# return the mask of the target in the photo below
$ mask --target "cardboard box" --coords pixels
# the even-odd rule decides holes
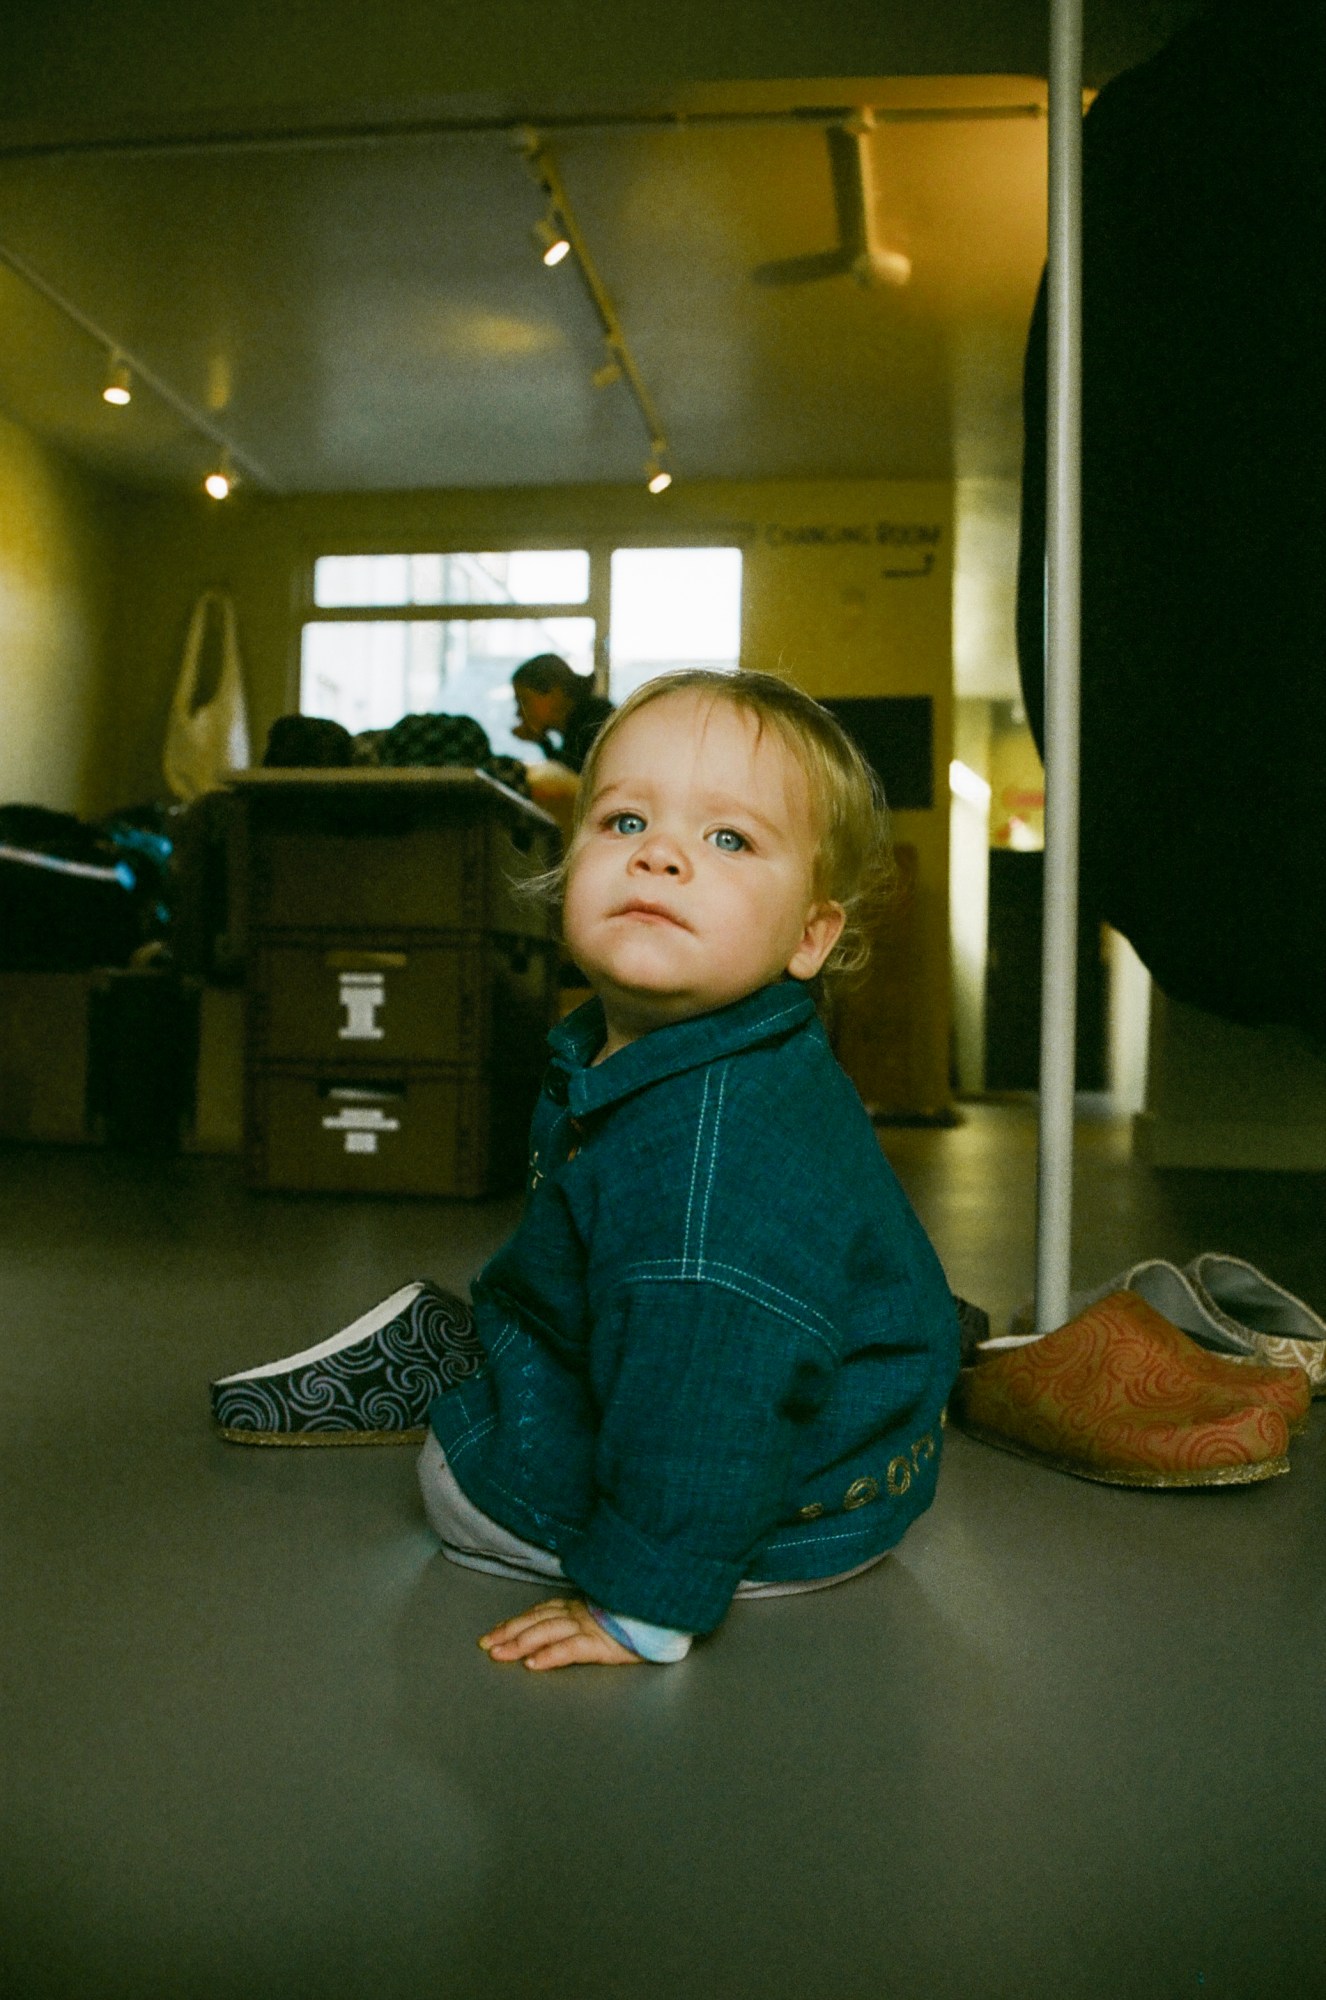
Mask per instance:
[[[364,1058],[378,1064],[455,1064],[479,1069],[497,1062],[523,1070],[546,1059],[545,1038],[555,1006],[556,947],[539,939],[479,933],[422,933],[344,932],[317,936],[259,936],[251,956],[248,1016],[250,1059],[259,1063],[298,1061],[342,1064]]]
[[[0,1140],[83,1146],[105,1143],[106,1135],[104,1095],[106,1050],[97,1048],[96,1016],[114,979],[134,975],[97,970],[78,973],[0,973]],[[197,1068],[183,1079],[185,1151],[207,1153],[239,1153],[243,1143],[243,992],[184,982],[183,991],[197,1007]]]
[[[263,1066],[250,1073],[248,1088],[248,1160],[251,1185],[266,1190],[393,1195],[407,1194],[477,1198],[518,1189],[524,1181],[528,1125],[539,1084],[539,1075],[462,1069],[331,1070],[308,1066]]]
[[[917,852],[913,846],[901,845],[895,850],[897,881],[893,895],[872,926],[872,952],[863,976],[834,1000],[830,1033],[835,1055],[856,1086],[870,1114],[879,1118],[925,1116],[937,1108],[923,1103],[917,1085],[916,1044],[921,1025],[916,913],[918,886]]]
[[[461,771],[352,769],[343,771],[245,773],[237,783],[242,809],[238,853],[245,926],[250,938],[262,930],[489,930],[546,938],[552,933],[552,914],[546,902],[523,893],[521,885],[553,865],[560,850],[557,828],[547,815],[480,773]]]
[[[243,1151],[244,1065],[244,992],[238,989],[203,986],[200,992],[197,1070],[192,1121],[184,1136],[184,1151],[203,1154],[237,1154]]]
[[[0,1139],[84,1146],[94,1142],[87,1111],[89,1006],[96,973],[0,972]]]

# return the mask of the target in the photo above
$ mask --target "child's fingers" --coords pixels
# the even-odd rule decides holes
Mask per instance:
[[[492,1639],[483,1645],[490,1657],[503,1660],[523,1659],[551,1640],[569,1637],[581,1630],[579,1621],[568,1612],[546,1610],[541,1618],[528,1620],[519,1631]]]
[[[551,1615],[570,1616],[572,1608],[570,1601],[560,1598],[554,1598],[540,1603],[502,1622],[483,1635],[478,1642],[480,1646],[486,1649],[493,1644],[503,1643],[515,1637],[533,1625]]]
[[[480,1639],[479,1644],[494,1661],[505,1664],[521,1663],[538,1671],[578,1663],[624,1665],[637,1663],[637,1657],[602,1630],[581,1600],[549,1600],[510,1620]]]
[[[544,1671],[575,1664],[641,1665],[639,1658],[618,1645],[608,1635],[596,1630],[593,1634],[578,1629],[571,1637],[555,1639],[531,1652],[524,1660],[525,1668],[534,1671]]]

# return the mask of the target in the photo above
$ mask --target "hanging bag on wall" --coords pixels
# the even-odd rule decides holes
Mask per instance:
[[[204,590],[193,610],[186,639],[182,667],[168,719],[163,759],[164,774],[172,793],[188,802],[222,785],[229,770],[246,767],[249,761],[249,735],[233,599],[221,589]],[[220,665],[214,688],[206,700],[200,699],[205,645],[210,611],[219,619]]]

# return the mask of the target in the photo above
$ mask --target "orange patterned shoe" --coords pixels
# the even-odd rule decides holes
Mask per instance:
[[[1206,1353],[1134,1293],[1113,1292],[1049,1335],[1003,1348],[991,1344],[976,1365],[961,1372],[948,1410],[956,1425],[982,1440],[1077,1476],[1110,1484],[1151,1488],[1173,1488],[1251,1483],[1286,1473],[1289,1418],[1283,1405],[1286,1381],[1295,1404],[1305,1407],[1306,1378],[1294,1384],[1294,1371],[1257,1368]]]
[[[1226,1386],[1242,1403],[1256,1399],[1282,1412],[1292,1436],[1305,1428],[1314,1390],[1309,1372],[1288,1357],[1273,1363],[1254,1354],[1218,1351],[1207,1347],[1196,1335],[1182,1344],[1188,1365],[1206,1381]],[[1133,1316],[1141,1323],[1144,1315],[1186,1336],[1192,1331],[1176,1319],[1183,1299],[1175,1299],[1173,1314],[1158,1305],[1151,1288],[1157,1274],[1169,1273],[1178,1278],[1186,1277],[1172,1266],[1155,1261],[1135,1268],[1145,1283],[1147,1290],[1119,1285],[1110,1293],[1084,1303],[1073,1323],[1098,1306],[1125,1299]]]
[[[1203,1348],[1229,1359],[1306,1372],[1312,1396],[1326,1396],[1326,1325],[1306,1305],[1240,1258],[1207,1252],[1182,1268],[1160,1257],[1140,1260],[1098,1287],[1071,1299],[1069,1313],[1074,1317],[1114,1292],[1133,1292]],[[1034,1304],[1030,1300],[1015,1312],[1009,1329],[1010,1335],[1030,1335],[1034,1327]],[[1301,1427],[1291,1418],[1291,1430]]]
[[[1216,1352],[1191,1341],[1188,1359],[1204,1380],[1219,1384],[1245,1400],[1254,1398],[1281,1412],[1292,1436],[1305,1429],[1314,1391],[1308,1373],[1303,1367],[1291,1362],[1277,1363]]]

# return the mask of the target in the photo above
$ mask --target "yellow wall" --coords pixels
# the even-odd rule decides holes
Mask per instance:
[[[104,810],[114,802],[116,774],[106,759],[103,697],[111,586],[112,494],[0,414],[0,802],[22,802],[82,813]]]
[[[919,953],[920,1006],[914,1018],[910,1068],[919,1112],[935,1113],[950,1103],[950,1001],[948,765],[952,754],[951,489],[939,483],[788,484],[747,490],[758,527],[746,550],[743,664],[782,673],[818,696],[929,695],[935,705],[931,810],[894,813],[895,839],[915,845],[919,856],[913,936]]]
[[[192,601],[206,584],[225,584],[236,595],[255,752],[275,717],[296,707],[301,592],[315,554],[415,548],[730,543],[744,549],[743,662],[787,675],[816,695],[929,694],[935,703],[934,810],[896,815],[896,836],[917,846],[920,862],[919,934],[925,999],[912,1066],[929,1107],[948,1100],[948,763],[951,753],[951,490],[945,483],[776,483],[678,487],[661,502],[639,490],[603,487],[270,498],[239,493],[227,504],[146,498],[131,505],[117,643],[119,662],[116,729],[106,748],[125,799],[156,791],[167,707]]]

